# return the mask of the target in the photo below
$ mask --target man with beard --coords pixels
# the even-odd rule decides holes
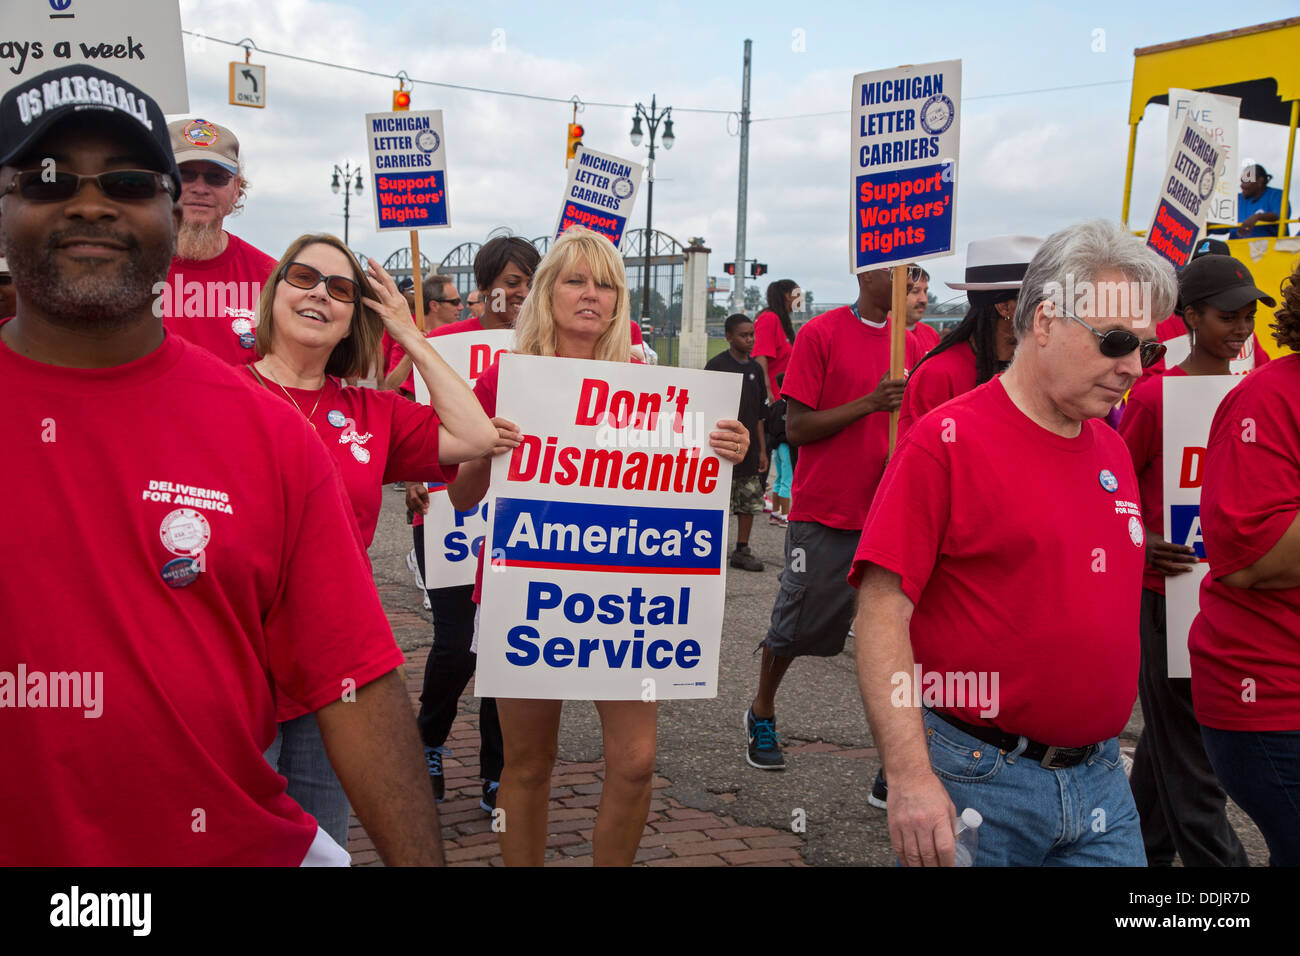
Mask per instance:
[[[183,215],[176,253],[156,308],[167,329],[207,349],[233,366],[255,362],[254,323],[258,297],[275,264],[275,260],[222,228],[225,218],[243,207],[248,184],[242,173],[238,139],[232,131],[202,118],[176,120],[167,126],[182,182],[180,205]]]
[[[193,344],[166,332],[153,307],[153,286],[166,274],[181,220],[180,179],[159,106],[147,95],[114,75],[82,63],[32,77],[0,97],[0,254],[8,259],[17,293],[15,316],[0,323],[0,444],[5,450],[0,497],[12,505],[0,529],[0,728],[6,773],[0,866],[347,865],[347,855],[286,793],[286,783],[262,756],[275,737],[275,685],[316,712],[330,759],[357,814],[387,863],[426,865],[442,862],[436,809],[425,780],[396,646],[376,593],[356,523],[331,456],[300,413]]]

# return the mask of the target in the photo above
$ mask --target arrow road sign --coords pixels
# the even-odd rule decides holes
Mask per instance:
[[[229,69],[229,103],[233,105],[256,108],[264,108],[266,104],[265,66],[241,63],[232,60]]]

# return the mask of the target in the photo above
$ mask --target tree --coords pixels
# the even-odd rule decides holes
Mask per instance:
[[[748,313],[756,313],[761,309],[762,299],[759,290],[755,285],[747,285],[744,290],[745,310]]]

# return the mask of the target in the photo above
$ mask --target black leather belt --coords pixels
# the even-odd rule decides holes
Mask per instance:
[[[1037,761],[1046,769],[1061,769],[1077,765],[1087,760],[1101,749],[1101,744],[1095,744],[1084,747],[1071,748],[1050,746],[1031,740],[1021,756]],[[976,725],[965,722],[954,716],[937,710],[930,710],[934,715],[958,730],[1009,753],[1017,749],[1020,743],[1020,736],[1005,733],[990,725]]]

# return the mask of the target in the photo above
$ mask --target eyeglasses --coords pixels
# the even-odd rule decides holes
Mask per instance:
[[[1144,341],[1131,331],[1120,329],[1112,329],[1104,334],[1073,314],[1062,310],[1064,315],[1082,325],[1099,339],[1099,349],[1104,356],[1111,358],[1119,358],[1130,354],[1136,349],[1140,349],[1140,360],[1142,368],[1149,368],[1161,360],[1166,352],[1166,345],[1160,342]]]
[[[324,280],[327,294],[333,299],[354,305],[358,298],[358,286],[354,280],[345,276],[335,275],[326,276],[314,267],[298,262],[291,262],[282,269],[281,275],[285,282],[298,289],[311,290]]]
[[[80,175],[68,172],[55,172],[51,174],[45,170],[31,170],[19,172],[0,196],[16,191],[26,200],[37,202],[65,201],[76,195],[85,181],[94,181],[104,196],[117,201],[141,201],[153,199],[161,189],[174,197],[172,180],[166,174],[147,170],[125,169],[105,172],[94,175]]]
[[[446,304],[454,304],[458,306],[462,305],[462,298],[458,297],[453,299],[449,299],[435,298],[434,301]]]
[[[182,168],[180,171],[182,183],[191,184],[201,177],[209,187],[220,188],[229,184],[234,175],[224,170],[203,170]]]

